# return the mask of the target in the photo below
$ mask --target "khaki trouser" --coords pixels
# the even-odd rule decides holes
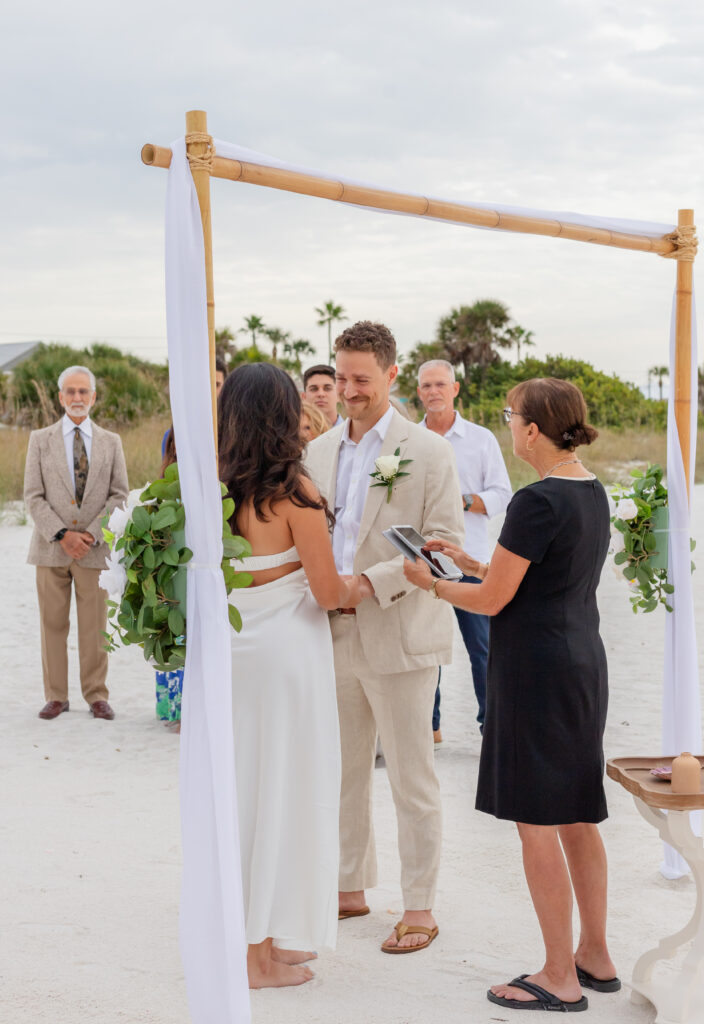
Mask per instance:
[[[430,910],[434,903],[441,848],[441,796],[434,768],[434,749],[431,718],[438,671],[434,667],[388,675],[376,674],[364,655],[355,616],[338,615],[331,618],[342,751],[342,775],[340,829],[340,892],[360,891],[377,885],[377,868],[372,813],[372,791],[377,731],[380,737],[397,814],[401,880],[405,910]]]
[[[81,567],[78,562],[74,561],[65,567],[36,566],[36,574],[40,619],[43,679],[46,701],[68,701],[68,663],[67,642],[72,583],[75,590],[78,628],[80,679],[83,697],[89,705],[96,701],[109,699],[105,683],[109,658],[103,646],[105,641],[102,633],[106,627],[106,594],[98,587],[99,569]]]

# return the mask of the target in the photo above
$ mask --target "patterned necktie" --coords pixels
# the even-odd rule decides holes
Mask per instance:
[[[83,499],[88,471],[89,464],[86,449],[80,428],[76,427],[74,432],[73,455],[76,504],[80,508]]]

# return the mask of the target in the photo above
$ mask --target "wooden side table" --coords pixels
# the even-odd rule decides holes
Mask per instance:
[[[695,835],[691,828],[689,812],[704,808],[704,794],[673,794],[669,782],[660,781],[649,774],[652,768],[672,765],[672,757],[613,758],[607,762],[607,774],[632,794],[638,811],[659,833],[662,839],[678,851],[689,865],[696,885],[696,904],[692,918],[681,930],[660,940],[657,946],[641,955],[633,968],[631,1001],[635,1003],[651,1002],[657,1010],[656,1024],[702,1024],[704,1020],[704,847],[702,838]],[[693,939],[692,946],[679,970],[653,980],[653,969],[659,962],[673,957],[680,948]],[[700,762],[704,769],[704,757],[698,757]]]

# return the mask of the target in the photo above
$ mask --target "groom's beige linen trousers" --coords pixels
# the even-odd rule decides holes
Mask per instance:
[[[410,524],[427,537],[435,536],[460,545],[464,535],[462,503],[453,450],[448,441],[393,412],[378,454],[391,456],[399,448],[409,475],[394,482],[388,503],[386,488],[368,487],[354,552],[353,573],[366,575],[374,587],[375,597],[361,602],[354,615],[331,614],[342,747],[341,840],[340,891],[357,891],[376,884],[376,862],[371,810],[376,734],[380,735],[397,814],[402,890],[406,910],[431,909],[436,889],[441,841],[441,800],[433,763],[432,708],[438,665],[451,662],[454,617],[450,606],[408,583],[403,574],[403,559],[381,533],[392,525]],[[339,453],[345,427],[343,423],[309,444],[305,461],[311,476],[331,508],[335,508]]]

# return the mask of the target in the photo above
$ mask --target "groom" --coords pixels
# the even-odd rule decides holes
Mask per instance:
[[[381,741],[396,808],[404,916],[381,948],[388,953],[412,952],[428,946],[438,932],[432,913],[441,848],[441,800],[434,768],[431,720],[438,665],[451,662],[452,616],[451,607],[408,584],[402,571],[403,559],[381,533],[391,525],[410,524],[425,536],[463,542],[462,500],[452,448],[443,438],[406,420],[390,406],[389,393],[397,374],[395,340],[385,325],[362,321],[345,330],[335,342],[337,394],[348,419],[308,445],[307,468],[337,518],[331,539],[338,572],[355,578],[355,607],[331,613],[342,752],[339,917],[343,918],[368,914],[364,890],[378,884],[372,816],[372,788],[377,732]],[[405,463],[387,485],[375,486],[376,459],[398,453]],[[389,463],[381,462],[387,476]]]

